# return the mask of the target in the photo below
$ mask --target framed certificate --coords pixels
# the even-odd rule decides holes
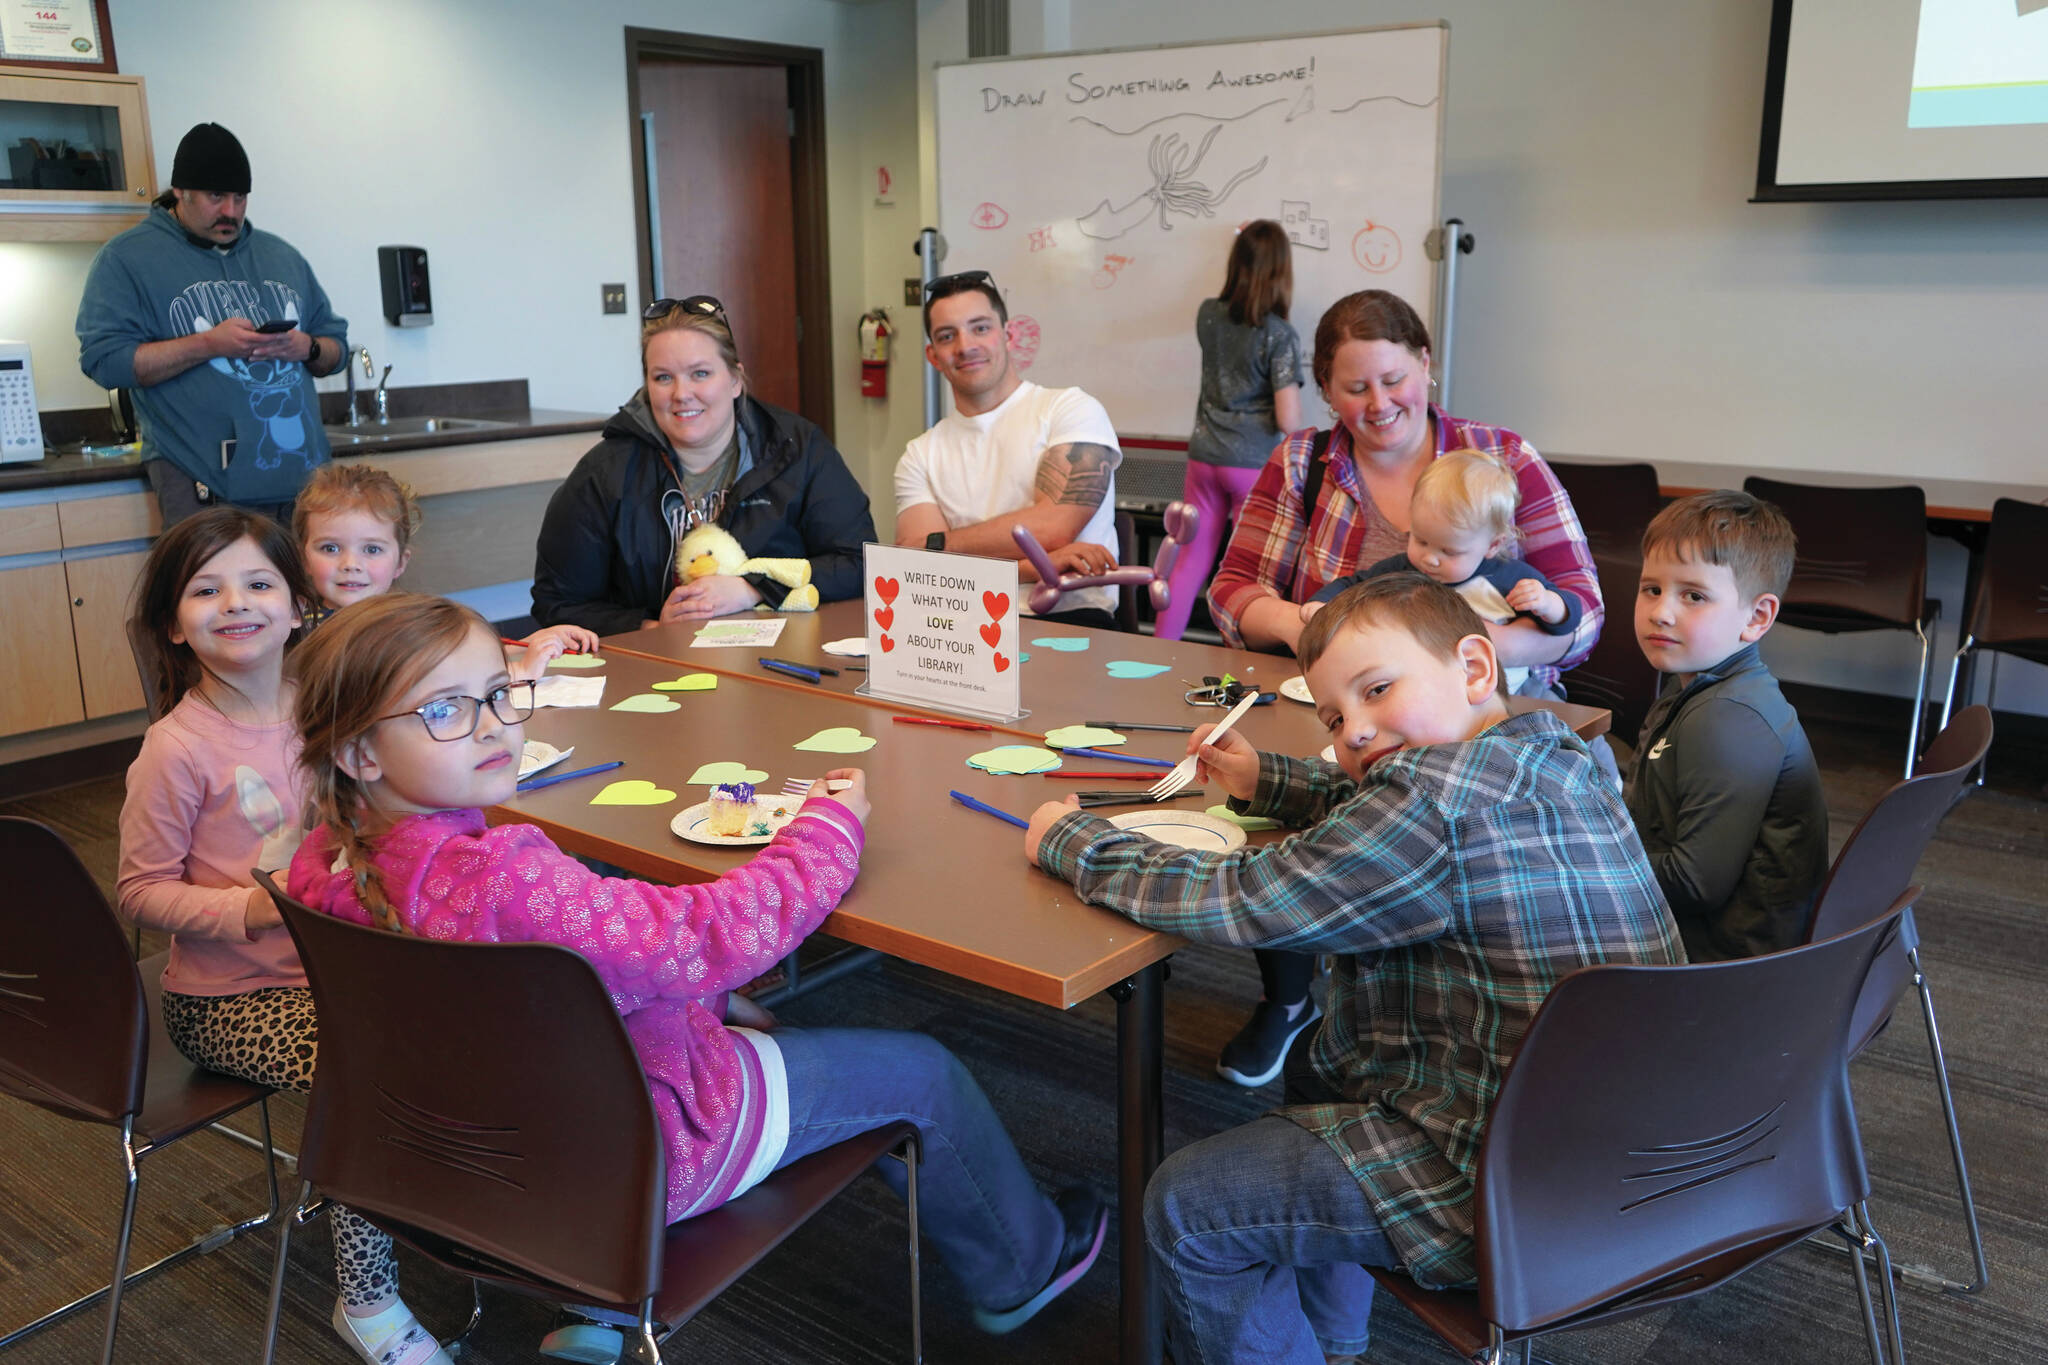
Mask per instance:
[[[117,71],[107,0],[0,0],[0,64],[47,67],[80,71]]]

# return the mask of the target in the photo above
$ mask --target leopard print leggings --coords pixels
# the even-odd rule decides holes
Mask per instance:
[[[165,1027],[176,1047],[195,1065],[282,1090],[310,1092],[317,1053],[317,1026],[310,991],[303,987],[272,987],[229,996],[197,996],[165,991],[162,998]],[[399,1280],[390,1237],[344,1206],[330,1206],[337,1277],[344,1302],[351,1307],[369,1306],[397,1293]]]

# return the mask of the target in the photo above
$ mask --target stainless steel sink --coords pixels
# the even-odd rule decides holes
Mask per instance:
[[[359,426],[331,425],[324,428],[332,445],[377,443],[403,437],[509,428],[514,424],[506,421],[466,417],[432,416],[393,417],[387,424],[368,421]]]

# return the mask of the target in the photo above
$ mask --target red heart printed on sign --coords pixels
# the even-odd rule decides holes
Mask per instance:
[[[985,591],[983,595],[984,606],[992,619],[999,620],[1007,613],[1010,605],[1010,597],[1006,594]]]
[[[886,631],[892,627],[894,618],[893,607],[885,606],[876,609],[873,613],[874,618],[879,626]]]
[[[883,652],[887,653],[893,650],[894,646],[894,640],[887,634],[880,635],[880,642]]]
[[[877,577],[874,581],[874,588],[885,604],[892,604],[900,590],[900,583],[895,579],[883,577]]]
[[[980,633],[985,642],[992,648],[998,644],[1001,638],[1002,630],[999,624],[991,623],[980,627]]]
[[[993,656],[994,667],[998,673],[1006,671],[1010,665],[1012,661],[1000,652],[996,652]]]

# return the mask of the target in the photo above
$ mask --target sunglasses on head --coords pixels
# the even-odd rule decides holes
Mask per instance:
[[[725,329],[729,338],[735,334],[721,301],[714,296],[699,294],[680,299],[665,298],[654,301],[642,311],[643,322],[649,324],[659,323],[678,310],[690,314],[714,319]]]
[[[943,297],[971,286],[986,286],[992,290],[996,288],[991,274],[984,270],[971,270],[937,277],[923,285],[923,298],[928,302],[937,297]]]

